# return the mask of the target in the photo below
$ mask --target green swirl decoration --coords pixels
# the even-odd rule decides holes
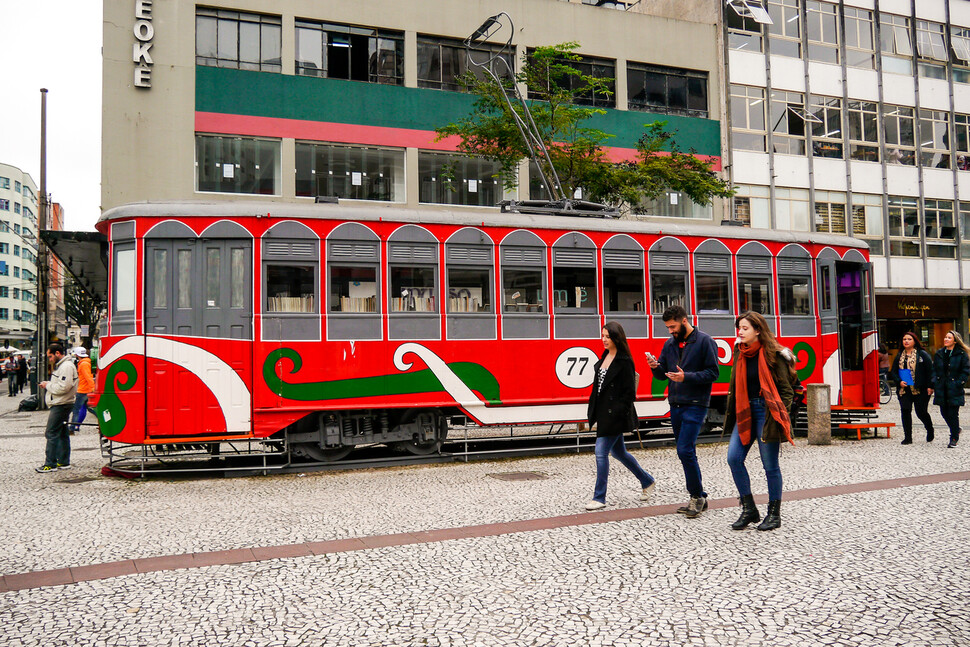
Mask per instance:
[[[816,363],[816,356],[815,351],[809,343],[803,341],[795,344],[792,350],[796,359],[796,367],[800,360],[800,355],[803,351],[807,357],[804,367],[796,371],[798,378],[803,382],[811,376],[815,369]]]
[[[106,437],[112,437],[117,435],[125,428],[127,420],[125,408],[115,390],[128,391],[137,383],[137,372],[133,363],[126,359],[119,359],[110,366],[105,383],[105,389],[99,400],[95,411],[99,422],[100,434]],[[124,378],[123,382],[116,381],[120,373]]]
[[[291,383],[276,373],[276,364],[285,358],[293,364],[289,376],[298,373],[302,366],[302,359],[298,352],[289,348],[281,348],[270,353],[264,362],[263,371],[264,380],[271,391],[290,400],[313,401],[438,392],[445,390],[440,381],[430,369],[387,375],[307,383]],[[448,363],[449,369],[470,389],[480,394],[488,405],[501,405],[499,384],[495,377],[479,364],[467,362]]]

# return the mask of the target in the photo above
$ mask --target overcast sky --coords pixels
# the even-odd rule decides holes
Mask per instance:
[[[31,176],[40,187],[40,88],[47,87],[47,189],[53,201],[61,203],[66,211],[65,230],[92,230],[100,214],[100,177],[102,0],[0,0],[0,87],[7,88],[0,102],[0,161],[17,167]]]

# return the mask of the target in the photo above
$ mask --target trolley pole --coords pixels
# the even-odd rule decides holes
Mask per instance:
[[[48,262],[47,247],[40,233],[48,228],[48,218],[49,202],[46,181],[46,110],[47,88],[41,88],[40,178],[40,201],[38,231],[38,261],[37,272],[38,278],[37,329],[37,348],[35,355],[37,383],[38,409],[46,409],[45,395],[40,383],[48,379],[47,355],[48,339],[47,319],[48,303]]]

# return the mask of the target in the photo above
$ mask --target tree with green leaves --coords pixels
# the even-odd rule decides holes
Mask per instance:
[[[68,322],[80,326],[88,325],[89,334],[82,337],[82,346],[90,350],[91,342],[100,321],[103,317],[105,311],[103,302],[94,300],[73,278],[67,278],[64,290],[65,311]]]
[[[585,199],[618,207],[622,210],[635,210],[644,201],[661,197],[668,190],[683,192],[697,204],[709,205],[715,197],[730,197],[734,192],[712,171],[712,163],[699,158],[693,150],[683,152],[677,144],[675,134],[665,130],[666,122],[648,123],[638,142],[636,159],[616,164],[607,157],[607,144],[612,135],[587,125],[589,119],[606,111],[586,104],[595,97],[609,97],[612,93],[612,80],[583,73],[573,64],[583,59],[575,52],[579,43],[569,42],[553,46],[539,47],[524,56],[514,82],[527,86],[531,96],[526,106],[549,153],[549,158],[561,183],[561,193],[569,198],[580,188]],[[528,142],[521,136],[504,95],[514,80],[505,78],[506,88],[500,88],[489,76],[478,76],[468,73],[461,79],[465,87],[477,97],[471,113],[455,122],[436,129],[437,139],[459,137],[458,152],[486,158],[501,165],[500,177],[506,190],[514,190],[518,183],[518,164],[531,156]],[[537,161],[546,177],[554,178],[543,155]],[[521,103],[512,102],[512,107],[524,121],[529,120]]]

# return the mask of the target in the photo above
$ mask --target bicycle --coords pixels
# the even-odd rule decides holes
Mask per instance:
[[[882,405],[888,404],[892,398],[892,387],[887,377],[885,376],[880,376],[879,385],[879,400]]]

